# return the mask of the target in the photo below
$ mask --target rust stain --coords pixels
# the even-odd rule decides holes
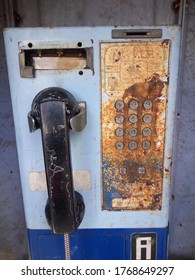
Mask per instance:
[[[165,125],[166,117],[165,113],[167,101],[168,84],[166,78],[168,75],[168,64],[169,42],[163,43],[163,41],[157,42],[132,41],[127,43],[101,43],[102,107],[102,160],[103,194],[103,209],[108,210],[160,210],[162,203],[162,190],[164,155],[164,147]]]

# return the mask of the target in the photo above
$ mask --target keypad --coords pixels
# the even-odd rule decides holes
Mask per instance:
[[[152,134],[152,130],[151,126],[152,120],[152,115],[151,110],[149,113],[145,113],[141,115],[137,115],[141,107],[138,106],[142,106],[142,112],[146,110],[150,110],[154,107],[152,101],[148,99],[139,104],[138,100],[131,99],[127,105],[121,100],[117,100],[114,104],[116,111],[123,110],[120,114],[116,114],[115,119],[115,123],[119,125],[115,130],[115,134],[116,138],[115,147],[118,150],[120,150],[128,148],[133,151],[138,148],[142,148],[144,150],[149,150],[151,147],[150,137]],[[137,170],[139,174],[145,174],[145,167],[141,167]],[[122,141],[117,141],[117,137],[125,137],[125,143],[128,139],[127,145]],[[125,113],[124,110],[128,110],[128,116]],[[125,119],[127,122],[125,126],[124,125]],[[120,172],[122,175],[122,167]],[[141,138],[141,143],[139,142]]]
[[[139,210],[145,214],[148,210],[158,214],[161,210],[163,205],[163,194],[164,190],[163,179],[164,161],[166,141],[165,141],[167,121],[166,114],[169,98],[168,94],[169,86],[164,78],[169,72],[169,56],[171,49],[171,40],[167,40],[163,45],[163,39],[148,41],[143,40],[125,42],[103,42],[101,45],[101,100],[100,104],[101,118],[101,149],[102,171],[102,211],[125,211],[138,213]]]

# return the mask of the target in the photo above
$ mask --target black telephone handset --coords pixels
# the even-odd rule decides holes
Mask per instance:
[[[65,234],[76,230],[82,221],[84,215],[85,207],[82,195],[74,190],[73,185],[70,150],[69,135],[69,130],[73,129],[80,132],[84,127],[86,123],[86,106],[84,102],[78,103],[72,95],[67,91],[60,88],[52,87],[43,90],[37,94],[32,103],[31,110],[28,115],[30,133],[40,128],[42,133],[43,150],[45,165],[48,194],[48,200],[46,204],[45,211],[46,217],[49,225],[55,234]]]

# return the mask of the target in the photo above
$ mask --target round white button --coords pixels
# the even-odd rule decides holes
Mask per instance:
[[[143,121],[146,123],[150,123],[152,120],[152,116],[148,114],[145,114],[143,117]]]
[[[149,149],[150,149],[151,145],[151,143],[150,142],[145,140],[146,141],[143,141],[142,145],[143,149],[146,149],[144,150]]]
[[[122,115],[116,115],[115,120],[116,123],[121,124],[124,122],[124,116]]]
[[[151,109],[153,104],[152,105],[152,101],[150,100],[145,100],[143,104],[143,107],[147,110]]]
[[[129,135],[133,137],[137,136],[137,129],[135,128],[131,128],[129,131]]]
[[[118,100],[117,102],[116,100],[115,107],[116,109],[121,110],[124,108],[124,102],[122,100]]]
[[[115,131],[115,135],[118,137],[122,137],[124,134],[124,130],[121,128],[117,128]]]
[[[120,141],[119,141],[115,143],[115,146],[117,150],[120,150],[124,148],[124,143]]]
[[[129,143],[129,147],[132,151],[133,150],[137,148],[137,142],[133,141],[130,141]]]
[[[129,102],[129,108],[133,110],[136,110],[138,107],[138,102],[135,100],[133,100]]]
[[[138,119],[137,115],[132,114],[132,115],[129,116],[129,121],[132,123],[137,123]]]
[[[150,128],[146,127],[142,130],[143,136],[148,137],[146,136],[151,136],[152,132]]]

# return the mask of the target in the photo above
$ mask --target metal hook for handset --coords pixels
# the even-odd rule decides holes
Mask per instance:
[[[73,183],[71,163],[69,137],[69,129],[72,128],[77,131],[81,131],[86,124],[86,106],[85,102],[78,103],[70,93],[60,88],[48,88],[37,94],[32,103],[31,112],[28,114],[29,126],[31,133],[40,127],[42,134],[43,149],[47,182],[48,196],[48,201],[45,210],[47,220],[54,233],[61,234],[71,232],[77,229],[81,222],[84,214],[84,208],[85,208],[82,196],[73,190]]]
[[[84,102],[78,102],[79,113],[73,116],[70,120],[70,126],[72,130],[79,132],[83,130],[86,125],[87,121],[86,110],[86,102],[82,101]]]

